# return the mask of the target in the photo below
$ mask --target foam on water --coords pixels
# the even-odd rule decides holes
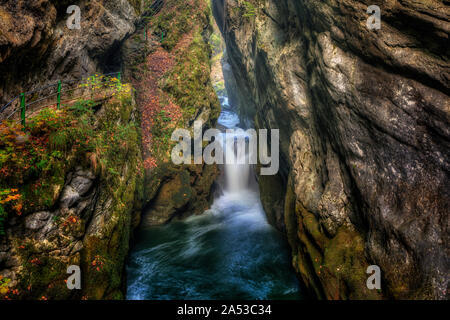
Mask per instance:
[[[127,266],[128,284],[127,298],[132,300],[151,299],[297,299],[301,298],[296,277],[290,265],[289,249],[282,235],[268,224],[260,199],[258,190],[253,190],[248,183],[254,178],[252,167],[247,164],[235,164],[225,164],[224,171],[226,184],[221,195],[216,198],[210,210],[199,216],[195,216],[180,222],[173,222],[169,225],[142,229],[139,234],[137,244],[132,252]],[[239,117],[231,110],[226,97],[221,99],[224,108],[218,122],[223,126],[234,129],[239,123]],[[249,154],[235,151],[235,134],[222,137],[225,152],[234,155],[236,161]]]

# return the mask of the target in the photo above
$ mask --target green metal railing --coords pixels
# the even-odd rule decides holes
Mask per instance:
[[[85,91],[85,88],[92,89],[90,84],[85,82],[91,79],[96,79],[100,82],[96,84],[98,90],[104,85],[108,85],[112,83],[118,83],[119,89],[121,88],[122,75],[120,72],[101,75],[95,75],[77,80],[71,80],[65,81],[59,80],[55,83],[26,92],[22,93],[14,98],[0,109],[0,118],[4,120],[9,119],[15,114],[20,111],[20,119],[23,126],[26,124],[27,109],[31,106],[35,106],[42,101],[42,105],[38,105],[41,109],[49,106],[56,105],[57,109],[61,108],[63,102],[62,97],[64,93],[73,93],[78,90]],[[38,93],[41,93],[53,87],[56,87],[56,92],[34,99]],[[19,108],[15,108],[8,116],[2,116],[10,106],[12,108],[15,101]],[[86,93],[82,92],[81,96],[74,97],[70,96],[67,101],[71,101],[85,97]],[[50,103],[45,105],[45,101],[56,96],[56,101],[54,100]],[[27,104],[27,97],[31,97],[31,101]],[[92,90],[88,90],[88,94],[92,94]],[[64,90],[64,86],[70,86]],[[113,79],[118,79],[114,82]]]
[[[164,4],[164,0],[155,0],[149,7],[149,8],[146,13],[142,16],[142,20],[144,24],[144,36],[145,40],[148,40],[148,35],[149,27],[147,23],[148,18],[149,19],[158,13],[159,13],[162,8]],[[161,38],[161,44],[164,40],[164,35],[165,37],[164,31],[162,31]]]
[[[53,84],[33,90],[33,91],[22,93],[18,96],[14,98],[8,103],[0,108],[0,120],[9,119],[20,110],[20,118],[23,125],[25,126],[26,122],[27,110],[30,106],[46,100],[55,96],[56,96],[56,102],[52,102],[51,104],[39,107],[42,108],[47,107],[55,104],[58,109],[62,106],[62,93],[72,92],[80,88],[78,87],[74,89],[66,90],[65,91],[64,86],[70,84],[78,83],[82,83],[82,81],[92,77],[88,77],[79,80],[69,81],[62,81],[60,80]],[[154,0],[143,15],[139,28],[144,24],[145,39],[147,40],[148,36],[148,19],[160,12],[165,2],[164,0]],[[52,87],[56,87],[56,92],[38,99],[27,103],[27,99],[29,96],[48,89]],[[18,104],[20,108],[15,108],[12,113],[4,117],[3,114],[9,107],[13,107],[14,103]],[[102,75],[104,77],[116,75],[120,86],[121,82],[121,72]],[[161,43],[163,42],[166,35],[164,30],[162,30],[161,39]],[[78,97],[76,98],[71,98],[72,100],[82,98]]]

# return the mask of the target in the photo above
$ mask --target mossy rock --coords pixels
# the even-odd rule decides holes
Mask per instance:
[[[369,264],[365,256],[364,247],[364,241],[361,234],[345,225],[340,227],[335,236],[329,238],[322,228],[317,217],[312,213],[306,210],[297,199],[289,180],[285,200],[285,217],[288,239],[292,248],[294,269],[298,272],[307,288],[318,298],[335,300],[346,299],[382,299],[383,295],[376,290],[369,290],[366,285],[367,277],[366,271]]]

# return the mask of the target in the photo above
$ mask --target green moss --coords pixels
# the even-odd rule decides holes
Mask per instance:
[[[208,22],[208,17],[207,12],[197,9],[204,5],[202,0],[185,1],[173,0],[167,0],[165,4],[165,9],[156,17],[151,21],[153,28],[153,33],[157,35],[160,39],[165,38],[162,42],[164,48],[170,51],[178,44],[182,37],[189,33],[200,25],[206,25]]]
[[[45,108],[39,114],[29,119],[25,128],[15,122],[1,122],[0,127],[0,162],[2,173],[0,177],[0,203],[2,204],[3,218],[10,214],[16,214],[20,215],[40,210],[45,210],[51,208],[57,199],[58,193],[63,183],[67,171],[71,168],[86,149],[76,141],[86,139],[90,132],[84,131],[85,127],[80,123],[70,111],[59,111],[49,108]],[[11,201],[12,195],[20,197]]]
[[[293,266],[301,276],[305,284],[318,298],[325,299],[382,299],[382,294],[374,290],[369,290],[366,286],[367,275],[366,270],[369,264],[366,259],[364,251],[364,240],[358,232],[344,225],[340,227],[334,237],[327,237],[315,215],[304,208],[297,200],[289,179],[285,202],[285,218],[288,237],[293,253]]]
[[[99,126],[100,134],[97,140],[102,169],[100,174],[101,185],[98,205],[109,218],[102,226],[101,238],[95,235],[86,237],[83,243],[85,247],[82,253],[83,269],[88,270],[85,280],[87,285],[84,294],[88,299],[98,299],[102,298],[119,299],[123,297],[117,289],[121,287],[123,267],[123,263],[128,252],[132,216],[134,211],[138,210],[143,197],[143,187],[144,175],[142,169],[142,163],[140,145],[140,129],[133,119],[132,112],[134,107],[131,96],[131,90],[127,93],[122,94],[106,107]],[[92,264],[97,259],[103,262],[102,266],[97,270],[97,266]]]
[[[235,6],[231,7],[231,12],[237,17],[234,17],[234,18],[250,20],[255,18],[258,16],[259,8],[264,4],[264,0],[238,0]]]
[[[331,279],[326,285],[329,293],[335,292],[336,297],[347,299],[380,299],[381,295],[377,291],[369,290],[366,286],[367,275],[366,270],[368,266],[364,253],[364,242],[360,234],[355,231],[343,226],[338,231],[335,237],[330,241],[325,249],[323,271],[328,276],[323,279]]]
[[[80,263],[75,256],[72,261],[66,261],[60,260],[57,256],[53,256],[47,253],[41,254],[39,250],[30,239],[27,244],[19,249],[19,255],[22,262],[22,270],[18,277],[18,284],[17,288],[22,298],[33,299],[47,299],[51,297],[58,299],[64,299],[70,296],[65,280],[67,279],[67,267],[70,265],[76,265]]]
[[[297,209],[301,214],[302,221],[304,229],[303,231],[307,233],[311,237],[315,240],[316,245],[323,251],[325,245],[328,240],[324,234],[318,221],[316,217],[312,213],[308,212],[305,208],[300,205],[299,204]]]
[[[9,284],[11,281],[11,279],[9,278],[5,278],[1,276],[0,277],[0,298],[3,299],[4,299],[5,296],[7,296],[10,290],[9,289]]]
[[[178,44],[183,37],[192,34],[193,40],[185,52],[175,53],[176,59],[175,65],[162,82],[162,89],[174,98],[176,104],[180,106],[183,112],[185,123],[193,120],[200,110],[212,109],[211,121],[214,122],[218,117],[220,113],[220,105],[216,94],[212,86],[210,79],[210,67],[211,49],[208,43],[208,39],[203,38],[205,30],[211,30],[210,19],[211,14],[209,5],[202,0],[189,1],[169,0],[165,5],[165,11],[151,21],[155,33],[158,34],[165,32],[165,39],[163,43],[163,47],[170,51]]]
[[[38,299],[43,297],[62,299],[84,296],[93,299],[120,297],[117,291],[121,286],[123,265],[128,249],[132,216],[142,202],[144,179],[140,146],[140,130],[134,112],[135,107],[130,86],[124,85],[121,91],[113,98],[102,104],[96,118],[92,116],[92,112],[80,112],[82,101],[77,108],[67,108],[59,114],[67,126],[41,132],[44,124],[37,119],[30,119],[30,136],[42,138],[43,134],[47,142],[41,146],[43,154],[48,156],[57,151],[62,154],[55,158],[53,166],[60,165],[61,174],[49,175],[48,184],[52,202],[57,199],[64,183],[65,176],[75,165],[89,168],[97,174],[99,183],[99,193],[96,199],[96,211],[107,218],[98,225],[98,233],[86,237],[83,241],[83,248],[80,255],[71,255],[72,261],[66,261],[67,257],[48,253],[47,242],[29,240],[25,245],[20,238],[14,245],[20,256],[21,268],[18,287],[22,298]],[[56,230],[49,239],[49,243],[57,243],[61,247],[67,247],[84,233],[86,222],[80,219],[79,223],[67,226],[63,223],[69,218],[63,213],[51,221],[57,225]],[[64,281],[67,277],[66,268],[71,264],[80,265],[83,276],[82,292],[73,292],[68,290]],[[22,185],[17,181],[22,197],[29,200],[33,197],[27,193],[27,186],[33,184],[35,180],[43,181],[45,170],[44,164],[37,176],[25,175],[31,180],[25,180]],[[103,268],[99,271],[92,266],[92,261],[98,257],[104,261]],[[56,185],[60,187],[54,190],[49,187]],[[8,165],[15,165],[9,160]]]
[[[212,113],[209,119],[213,122],[217,119],[220,113],[220,104],[211,83],[210,76],[210,49],[208,45],[204,40],[198,31],[194,36],[193,41],[183,56],[179,57],[176,65],[168,75],[165,82],[164,90],[170,94],[181,108],[186,122],[194,120],[200,110],[211,109]]]
[[[170,151],[174,144],[170,139],[174,128],[189,127],[202,111],[210,112],[205,126],[213,127],[220,113],[220,104],[210,79],[211,65],[210,67],[211,49],[208,42],[208,32],[211,28],[209,23],[211,14],[209,7],[205,0],[198,0],[188,3],[178,0],[171,0],[166,3],[163,12],[152,19],[151,23],[154,33],[158,34],[162,30],[167,29],[166,37],[163,43],[163,47],[170,51],[182,41],[187,41],[179,46],[177,51],[172,53],[175,58],[175,64],[157,84],[167,95],[161,93],[159,102],[162,109],[153,119],[151,156],[156,160],[158,167],[170,160]],[[181,108],[182,118],[175,121],[166,116],[164,108],[172,103]],[[152,172],[152,185],[158,185],[158,172]]]
[[[222,50],[219,49],[223,49],[222,46],[222,39],[220,35],[216,33],[212,33],[210,39],[210,43],[213,48],[217,48],[217,51],[214,52],[214,56],[216,56],[222,53]]]
[[[141,3],[144,1],[145,3],[145,0],[129,0],[128,1],[135,10],[136,14],[140,15],[142,13],[141,10]]]
[[[175,185],[174,192],[171,192],[172,196],[172,201],[175,208],[181,208],[192,196],[192,190],[190,182],[190,176],[188,170],[183,170],[185,171],[181,171],[180,175],[177,176],[178,181]]]
[[[224,81],[220,81],[214,84],[214,88],[218,95],[224,95],[226,90],[226,89]]]

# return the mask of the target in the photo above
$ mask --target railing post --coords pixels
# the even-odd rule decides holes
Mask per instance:
[[[25,117],[26,110],[25,97],[25,93],[21,93],[21,100],[20,104],[21,108],[21,121],[23,126],[25,127],[26,122]]]
[[[57,102],[57,109],[60,109],[61,103],[61,91],[62,83],[60,79],[58,82],[58,87]]]
[[[120,91],[122,86],[121,79],[121,72],[118,72],[118,77],[119,91]]]

